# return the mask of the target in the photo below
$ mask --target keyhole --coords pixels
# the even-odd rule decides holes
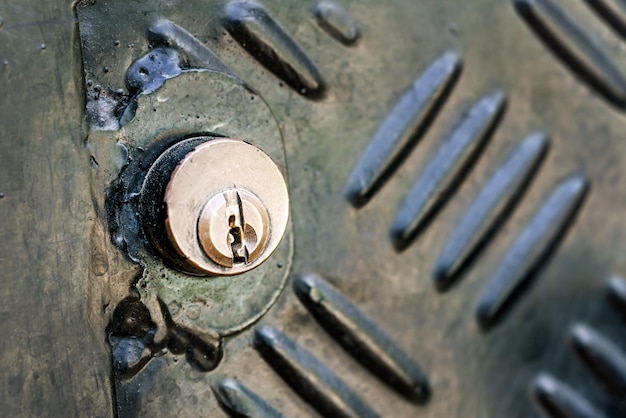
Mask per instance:
[[[249,259],[249,253],[244,241],[245,239],[245,228],[246,224],[244,219],[243,206],[239,193],[234,190],[223,193],[227,204],[226,210],[228,218],[228,233],[227,240],[231,247],[233,264],[247,264]]]
[[[243,241],[243,228],[239,225],[236,224],[236,216],[232,214],[228,218],[229,228],[229,240],[233,255],[233,263],[237,264],[248,263],[248,251]]]

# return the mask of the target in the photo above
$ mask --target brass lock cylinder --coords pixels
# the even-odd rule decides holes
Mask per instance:
[[[257,147],[241,140],[204,136],[183,140],[162,153],[149,170],[143,183],[140,200],[140,217],[144,233],[152,245],[169,264],[187,273],[197,275],[237,275],[255,268],[268,259],[278,246],[286,230],[289,210],[289,200],[287,186],[279,168],[267,154]]]

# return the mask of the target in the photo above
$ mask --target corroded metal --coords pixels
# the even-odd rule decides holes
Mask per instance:
[[[104,1],[18,0],[0,3],[0,237],[2,364],[0,376],[0,411],[8,416],[224,416],[231,414],[270,416],[413,416],[434,417],[623,416],[626,270],[624,107],[624,7],[621,1],[513,0],[374,1]],[[291,208],[283,239],[265,263],[236,276],[198,276],[174,249],[160,211],[174,166],[208,141],[241,138],[270,156],[288,187]],[[232,184],[205,192],[193,218],[204,226],[224,217],[228,220],[199,240],[201,255],[229,269],[262,259],[253,241],[264,241],[264,198]],[[167,169],[157,170],[155,188],[143,190],[148,173],[158,158],[176,146],[182,147]],[[497,105],[482,112],[474,104],[494,90]],[[267,210],[267,242],[272,240],[271,210]],[[397,230],[393,219],[406,212]]]

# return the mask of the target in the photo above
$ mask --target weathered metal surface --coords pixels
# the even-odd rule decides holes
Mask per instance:
[[[3,25],[0,29],[0,192],[1,241],[0,246],[0,290],[2,346],[0,370],[0,409],[5,416],[78,416],[84,414],[110,416],[114,411],[109,377],[111,373],[110,353],[103,341],[102,331],[108,322],[106,304],[93,304],[98,299],[108,299],[106,287],[97,281],[105,271],[114,276],[120,265],[121,255],[97,253],[92,245],[93,241],[110,239],[105,235],[92,234],[92,226],[98,215],[90,199],[89,158],[85,153],[83,121],[84,101],[80,79],[81,51],[73,46],[77,42],[75,21],[69,2],[16,2],[2,1],[0,7]]]
[[[8,415],[224,416],[227,411],[289,416],[328,415],[525,417],[535,415],[626,416],[623,394],[624,290],[626,225],[622,213],[626,204],[626,147],[623,142],[624,57],[621,2],[552,0],[396,1],[288,2],[152,1],[82,1],[73,13],[69,2],[23,0],[0,3],[0,150],[0,197],[3,355],[0,376],[0,409]],[[251,140],[276,160],[289,185],[292,227],[274,255],[264,265],[242,276],[208,279],[188,276],[173,269],[145,243],[133,196],[151,162],[172,144],[198,132]],[[388,233],[404,203],[426,190],[410,190],[430,171],[435,186],[419,201],[438,204],[427,222],[398,251]],[[463,262],[463,279],[443,294],[433,284],[433,272],[458,225],[464,248],[454,252]],[[549,154],[538,150],[505,173],[514,190],[505,190],[491,177],[514,162],[521,139],[539,130],[550,140]],[[387,380],[408,378],[395,370],[403,363],[419,364],[419,382],[426,381],[433,397],[417,404]],[[310,294],[313,316],[300,304],[291,284],[312,272],[332,285],[327,303],[317,299],[327,288]],[[498,90],[507,98],[507,112],[463,113],[488,92]],[[361,365],[374,355],[386,368],[371,371]],[[420,214],[412,209],[407,225]],[[459,131],[468,122],[472,132]]]

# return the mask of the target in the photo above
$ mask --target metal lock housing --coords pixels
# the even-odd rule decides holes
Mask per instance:
[[[215,276],[220,275],[237,275],[253,269],[265,261],[276,249],[286,231],[289,209],[289,199],[286,183],[278,167],[267,154],[255,146],[240,140],[218,137],[202,136],[184,140],[166,150],[155,162],[145,178],[141,193],[141,219],[144,230],[151,243],[166,260],[178,269],[190,274]]]

